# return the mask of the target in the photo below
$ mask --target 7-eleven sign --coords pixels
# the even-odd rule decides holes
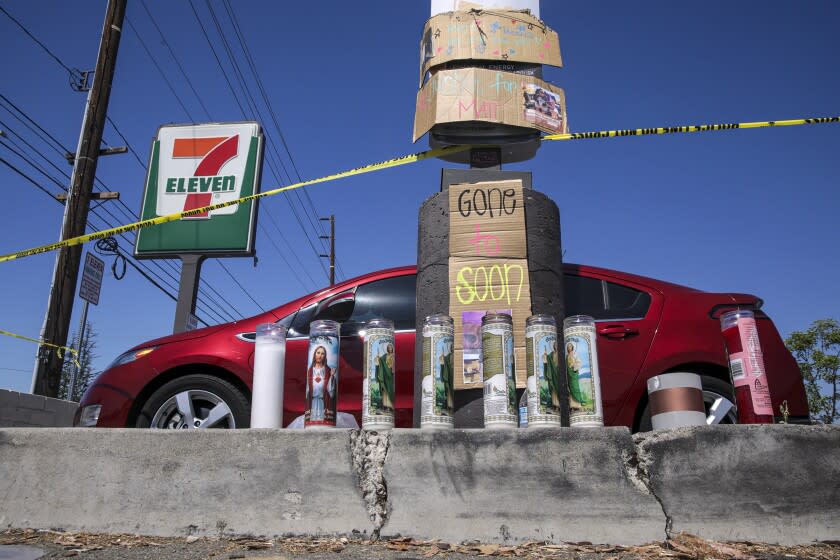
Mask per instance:
[[[258,123],[241,123],[171,126],[161,127],[153,144],[143,205],[142,219],[182,212],[222,202],[235,200],[259,191],[259,173],[262,161],[262,136]],[[137,257],[166,256],[187,253],[230,254],[252,254],[256,203],[246,202],[183,218],[177,221],[140,230],[135,251]]]

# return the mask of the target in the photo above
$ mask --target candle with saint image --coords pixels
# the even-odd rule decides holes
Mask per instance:
[[[254,360],[254,369],[250,428],[282,428],[284,381],[285,349],[286,327],[275,323],[258,324],[256,332]]]

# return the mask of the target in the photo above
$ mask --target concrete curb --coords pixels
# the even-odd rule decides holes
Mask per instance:
[[[623,460],[634,453],[629,431],[625,428],[610,428],[602,430],[579,430],[575,429],[503,431],[465,430],[432,433],[410,430],[397,430],[392,435],[385,470],[390,510],[383,534],[397,533],[425,538],[438,538],[453,542],[470,539],[496,543],[508,543],[532,540],[557,542],[572,541],[608,542],[612,544],[637,544],[664,539],[665,517],[656,499],[634,484]]]
[[[470,539],[506,543],[534,540],[633,544],[663,540],[667,532],[686,531],[705,538],[795,544],[840,538],[840,426],[719,426],[646,433],[632,437],[625,428],[495,431],[469,430],[429,433],[416,430],[395,430],[389,433],[342,430],[310,432],[288,430],[184,431],[24,428],[0,429],[0,528],[58,529],[110,533],[125,532],[164,536],[237,534],[258,535],[401,535],[457,542]]]
[[[0,509],[0,527],[61,529],[96,532],[126,532],[165,536],[233,534],[347,534],[357,531],[369,534],[371,527],[358,486],[358,475],[352,464],[349,429],[314,434],[295,430],[193,430],[178,432],[120,429],[17,429],[0,430]]]
[[[840,534],[840,426],[796,426],[792,425],[752,426],[729,426],[682,428],[635,435],[640,469],[667,515],[670,533],[686,532],[714,540],[753,541],[792,545],[822,540],[836,540]]]

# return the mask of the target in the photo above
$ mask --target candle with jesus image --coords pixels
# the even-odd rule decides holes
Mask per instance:
[[[319,320],[311,323],[310,327],[309,346],[306,381],[306,408],[304,416],[304,425],[306,429],[322,429],[335,427],[337,414],[339,367],[339,337],[340,325],[336,322],[328,320]]]

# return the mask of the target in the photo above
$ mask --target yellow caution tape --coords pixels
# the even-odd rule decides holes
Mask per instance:
[[[840,122],[840,117],[823,117],[817,118],[775,121],[769,121],[723,124],[684,126],[657,128],[615,130],[592,132],[556,134],[543,137],[542,139],[550,141],[557,140],[572,140],[631,136],[654,135],[725,130],[761,128],[779,126],[790,126],[810,124],[833,123]]]
[[[40,345],[55,348],[57,351],[59,358],[63,359],[65,350],[70,352],[73,356],[73,361],[77,367],[81,368],[81,365],[78,359],[79,353],[77,350],[69,347],[53,344],[45,341],[16,334],[0,329],[0,334],[36,343]]]
[[[408,155],[352,169],[334,174],[247,196],[237,199],[193,209],[188,211],[161,216],[101,231],[72,238],[55,243],[0,256],[0,262],[8,261],[56,250],[65,247],[73,246],[123,233],[169,222],[218,209],[269,196],[310,185],[321,183],[357,175],[437,157],[469,150],[472,146],[466,145],[460,146],[449,146]]]
[[[218,209],[274,195],[298,188],[398,166],[468,150],[476,146],[460,145],[434,149],[404,156],[305,181],[225,202],[210,205],[190,210],[149,219],[68,239],[55,243],[0,256],[0,262],[3,262],[52,251],[65,247],[73,246],[123,233],[169,222]],[[577,133],[556,134],[545,136],[541,140],[554,141],[666,134],[786,126],[840,122],[840,116],[802,119],[723,124],[700,125],[654,128],[617,130]]]

